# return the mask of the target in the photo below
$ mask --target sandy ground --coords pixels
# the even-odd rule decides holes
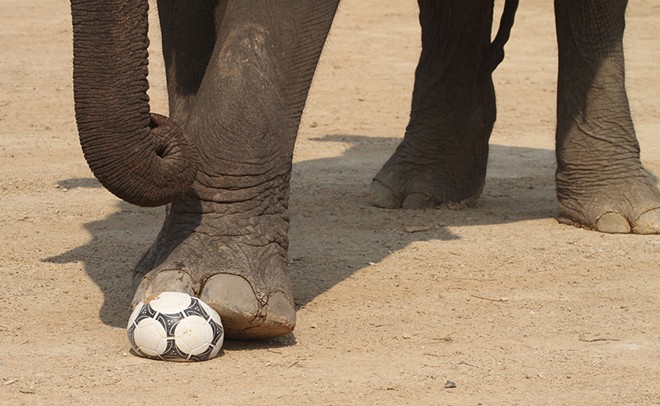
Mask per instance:
[[[482,199],[470,210],[386,211],[364,204],[370,179],[399,143],[408,115],[413,73],[420,48],[415,2],[348,0],[342,4],[316,76],[296,149],[291,202],[291,260],[299,322],[294,336],[271,342],[227,342],[221,357],[198,365],[148,361],[131,355],[125,333],[131,268],[156,235],[165,210],[141,209],[121,202],[98,185],[87,168],[78,145],[72,105],[70,16],[67,0],[0,0],[0,349],[0,404],[293,404],[414,404],[567,404],[660,404],[660,237],[597,234],[557,223],[553,182],[554,162],[553,148],[556,52],[551,1],[523,1],[505,62],[495,74],[500,112],[493,136],[487,185]],[[632,0],[626,39],[629,92],[646,168],[660,175],[660,81],[660,8],[655,0]],[[154,111],[167,111],[160,53],[154,40],[151,93]],[[457,388],[443,388],[449,379]]]

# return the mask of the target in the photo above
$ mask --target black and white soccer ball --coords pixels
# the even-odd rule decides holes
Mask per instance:
[[[128,337],[133,349],[137,354],[146,358],[175,361],[201,361],[210,359],[218,355],[224,340],[224,331],[219,314],[198,298],[180,292],[163,292],[152,298],[138,304],[130,316],[127,328]]]

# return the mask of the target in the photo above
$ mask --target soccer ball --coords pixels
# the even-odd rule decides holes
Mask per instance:
[[[163,292],[138,304],[130,316],[127,328],[128,337],[133,349],[138,355],[152,359],[176,361],[201,361],[210,359],[216,356],[219,352],[224,340],[224,331],[219,314],[198,298],[180,292]]]

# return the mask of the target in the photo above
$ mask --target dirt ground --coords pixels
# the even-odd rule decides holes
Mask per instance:
[[[205,363],[183,364],[150,361],[131,355],[125,331],[131,268],[156,236],[165,209],[143,209],[124,204],[99,186],[85,164],[77,139],[72,102],[70,2],[63,0],[0,0],[0,349],[0,404],[224,404],[342,405],[347,404],[474,404],[569,405],[660,404],[660,236],[605,235],[557,224],[553,178],[556,59],[552,2],[543,0],[522,1],[505,62],[496,73],[499,115],[492,141],[487,185],[481,200],[469,210],[388,211],[365,205],[369,181],[399,142],[408,117],[413,74],[419,51],[419,34],[415,1],[346,0],[341,6],[315,78],[295,154],[291,202],[291,266],[299,312],[295,335],[271,342],[227,342],[220,358]],[[660,80],[660,7],[655,0],[631,0],[626,41],[629,94],[646,168],[660,175]],[[167,112],[157,27],[154,23],[151,75],[153,111]]]

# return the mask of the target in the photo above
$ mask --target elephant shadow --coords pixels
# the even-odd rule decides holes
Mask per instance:
[[[293,281],[296,306],[302,307],[361,269],[378,262],[415,241],[460,239],[453,227],[509,223],[555,216],[554,167],[554,154],[552,150],[491,145],[487,183],[481,198],[468,211],[445,208],[418,211],[378,209],[367,204],[367,191],[372,177],[391,154],[400,140],[393,138],[346,135],[329,135],[321,138],[305,140],[300,147],[322,152],[324,143],[340,143],[346,147],[342,156],[325,157],[294,163],[291,183],[290,208],[290,268]],[[163,208],[152,209],[142,208],[118,201],[116,212],[104,218],[88,222],[84,226],[91,237],[89,242],[57,256],[41,259],[53,263],[79,263],[103,293],[105,299],[98,315],[104,324],[124,328],[128,318],[133,267],[155,239],[165,215]],[[101,187],[93,178],[61,180],[60,187]]]
[[[414,242],[435,240],[446,241],[461,239],[454,227],[501,224],[556,217],[555,172],[556,164],[554,150],[498,145],[490,145],[487,181],[481,197],[468,208],[456,205],[426,210],[390,210],[374,207],[369,204],[368,189],[373,177],[400,143],[400,138],[370,137],[350,135],[330,135],[308,141],[300,147],[321,150],[324,143],[336,143],[345,150],[342,156],[303,161],[294,164],[291,185],[290,210],[291,214],[290,249],[291,270],[297,306],[304,306],[356,272],[377,263]]]

